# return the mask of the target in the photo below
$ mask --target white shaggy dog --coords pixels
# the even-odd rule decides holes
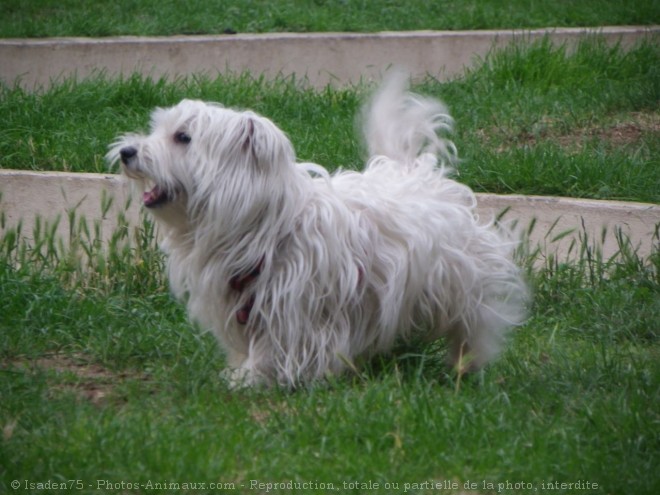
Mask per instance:
[[[522,322],[527,291],[519,271],[510,258],[515,245],[499,227],[481,224],[475,214],[475,196],[469,188],[446,177],[456,152],[453,144],[437,134],[451,129],[452,121],[441,102],[407,93],[405,75],[392,75],[364,110],[364,131],[370,157],[363,172],[340,171],[330,175],[319,165],[297,162],[291,142],[271,121],[250,111],[238,111],[199,101],[184,100],[174,107],[153,111],[150,135],[128,134],[112,145],[107,158],[121,161],[124,173],[142,187],[144,204],[163,227],[170,283],[175,295],[187,302],[190,317],[215,333],[227,355],[232,384],[278,383],[292,386],[342,371],[357,359],[388,351],[397,340],[417,334],[433,339],[444,335],[449,339],[451,361],[477,368],[496,356],[508,328]]]

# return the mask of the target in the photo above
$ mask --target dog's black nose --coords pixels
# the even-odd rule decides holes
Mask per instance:
[[[121,148],[119,152],[121,159],[121,160],[124,164],[128,164],[131,158],[136,157],[137,153],[138,152],[136,148],[131,146],[126,146],[128,147]]]

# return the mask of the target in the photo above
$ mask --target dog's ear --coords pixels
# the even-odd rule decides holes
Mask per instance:
[[[294,161],[293,150],[287,136],[275,126],[271,121],[250,112],[246,112],[243,116],[242,129],[243,127],[242,137],[241,150],[245,157],[255,166],[263,170],[276,166],[280,163]]]
[[[253,148],[254,134],[254,119],[249,116],[245,119],[244,126],[245,126],[244,139],[242,146],[242,151],[246,153],[252,152]]]

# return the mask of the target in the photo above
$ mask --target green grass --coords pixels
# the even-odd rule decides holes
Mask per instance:
[[[268,488],[257,483],[312,482],[308,489],[281,489],[270,493],[451,493],[429,483],[477,484],[463,493],[617,493],[654,494],[660,492],[660,440],[660,250],[642,261],[621,239],[622,255],[615,260],[602,259],[585,239],[579,259],[570,265],[552,261],[528,273],[535,297],[528,323],[516,330],[502,358],[479,374],[462,378],[443,366],[445,344],[409,344],[351,374],[294,392],[271,390],[230,391],[218,376],[225,362],[212,337],[188,323],[183,308],[171,299],[150,223],[134,231],[122,222],[106,249],[102,249],[96,224],[83,223],[75,210],[69,213],[73,230],[67,244],[52,237],[53,225],[38,225],[32,244],[24,244],[20,231],[8,229],[0,239],[0,493],[55,493],[36,483],[58,482],[69,486],[59,493],[95,493],[111,484],[110,493],[210,493],[210,489],[185,489],[184,483],[221,483],[229,493],[265,493]],[[590,41],[571,55],[544,42],[494,55],[462,78],[443,84],[428,79],[416,88],[447,100],[458,123],[454,138],[464,158],[459,178],[479,190],[660,201],[660,169],[658,158],[659,49],[649,42],[626,53]],[[290,134],[301,159],[359,168],[363,160],[352,120],[367,88],[308,90],[291,80],[267,81],[248,77],[151,82],[137,76],[118,82],[99,79],[64,84],[34,95],[13,87],[1,89],[0,167],[44,170],[103,171],[106,146],[118,132],[145,128],[152,106],[173,104],[184,96],[218,100],[232,106],[250,107],[271,117]],[[591,490],[547,486],[578,481],[599,485]],[[343,483],[364,483],[352,490]],[[339,489],[318,489],[323,482]]]
[[[644,25],[657,23],[660,18],[660,6],[656,0],[641,0],[622,2],[617,0],[549,1],[517,0],[504,2],[500,0],[455,0],[433,1],[411,0],[406,2],[371,0],[279,0],[270,2],[237,0],[190,0],[186,3],[157,0],[120,0],[115,2],[66,0],[55,2],[48,0],[33,0],[21,2],[2,0],[0,5],[3,15],[0,19],[0,37],[148,35],[198,34],[234,32],[257,32],[368,31],[429,29],[446,30],[468,29],[525,28],[560,26]]]
[[[516,46],[494,53],[460,78],[444,83],[429,79],[415,89],[445,100],[457,122],[454,138],[462,158],[461,179],[478,191],[575,196],[593,198],[660,202],[660,149],[658,111],[660,99],[660,50],[657,43],[648,41],[627,52],[606,46],[595,38],[582,43],[574,54],[543,40],[528,47]],[[106,172],[103,157],[108,145],[119,133],[146,128],[152,107],[172,105],[184,97],[220,101],[228,106],[249,107],[273,119],[289,134],[301,160],[315,161],[332,169],[337,167],[360,168],[364,159],[355,127],[355,116],[368,91],[364,86],[316,91],[291,78],[273,81],[247,76],[222,76],[215,79],[195,77],[169,82],[134,76],[113,82],[101,76],[80,82],[70,81],[42,92],[30,93],[13,86],[0,88],[0,111],[4,118],[0,135],[0,168]]]

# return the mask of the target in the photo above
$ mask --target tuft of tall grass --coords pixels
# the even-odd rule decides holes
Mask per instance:
[[[60,216],[50,223],[37,216],[29,239],[23,235],[23,225],[21,221],[14,227],[6,227],[4,214],[0,212],[0,225],[4,231],[0,239],[0,251],[5,269],[14,271],[16,276],[28,278],[50,276],[55,278],[64,290],[94,290],[103,293],[123,293],[148,295],[163,290],[163,258],[157,247],[157,234],[154,224],[144,216],[141,226],[131,226],[123,213],[119,213],[114,230],[107,239],[103,237],[100,220],[88,221],[75,207],[66,211],[69,228],[68,238],[64,239],[57,236]],[[103,195],[101,199],[102,215],[107,215],[114,199]]]
[[[593,339],[605,345],[615,345],[623,341],[640,343],[657,343],[660,338],[660,327],[655,320],[660,313],[660,223],[655,228],[652,242],[654,247],[648,257],[641,257],[632,243],[618,227],[613,232],[618,248],[609,258],[604,257],[601,248],[605,238],[612,235],[604,228],[596,239],[590,237],[584,226],[561,259],[554,255],[547,256],[543,265],[538,264],[537,253],[521,253],[521,260],[528,268],[528,275],[535,289],[536,310],[551,322],[557,318],[562,319],[564,326],[584,338]],[[584,317],[597,311],[600,317],[592,319]],[[560,232],[552,238],[550,243],[563,237]],[[635,312],[636,316],[631,318],[631,312]]]

